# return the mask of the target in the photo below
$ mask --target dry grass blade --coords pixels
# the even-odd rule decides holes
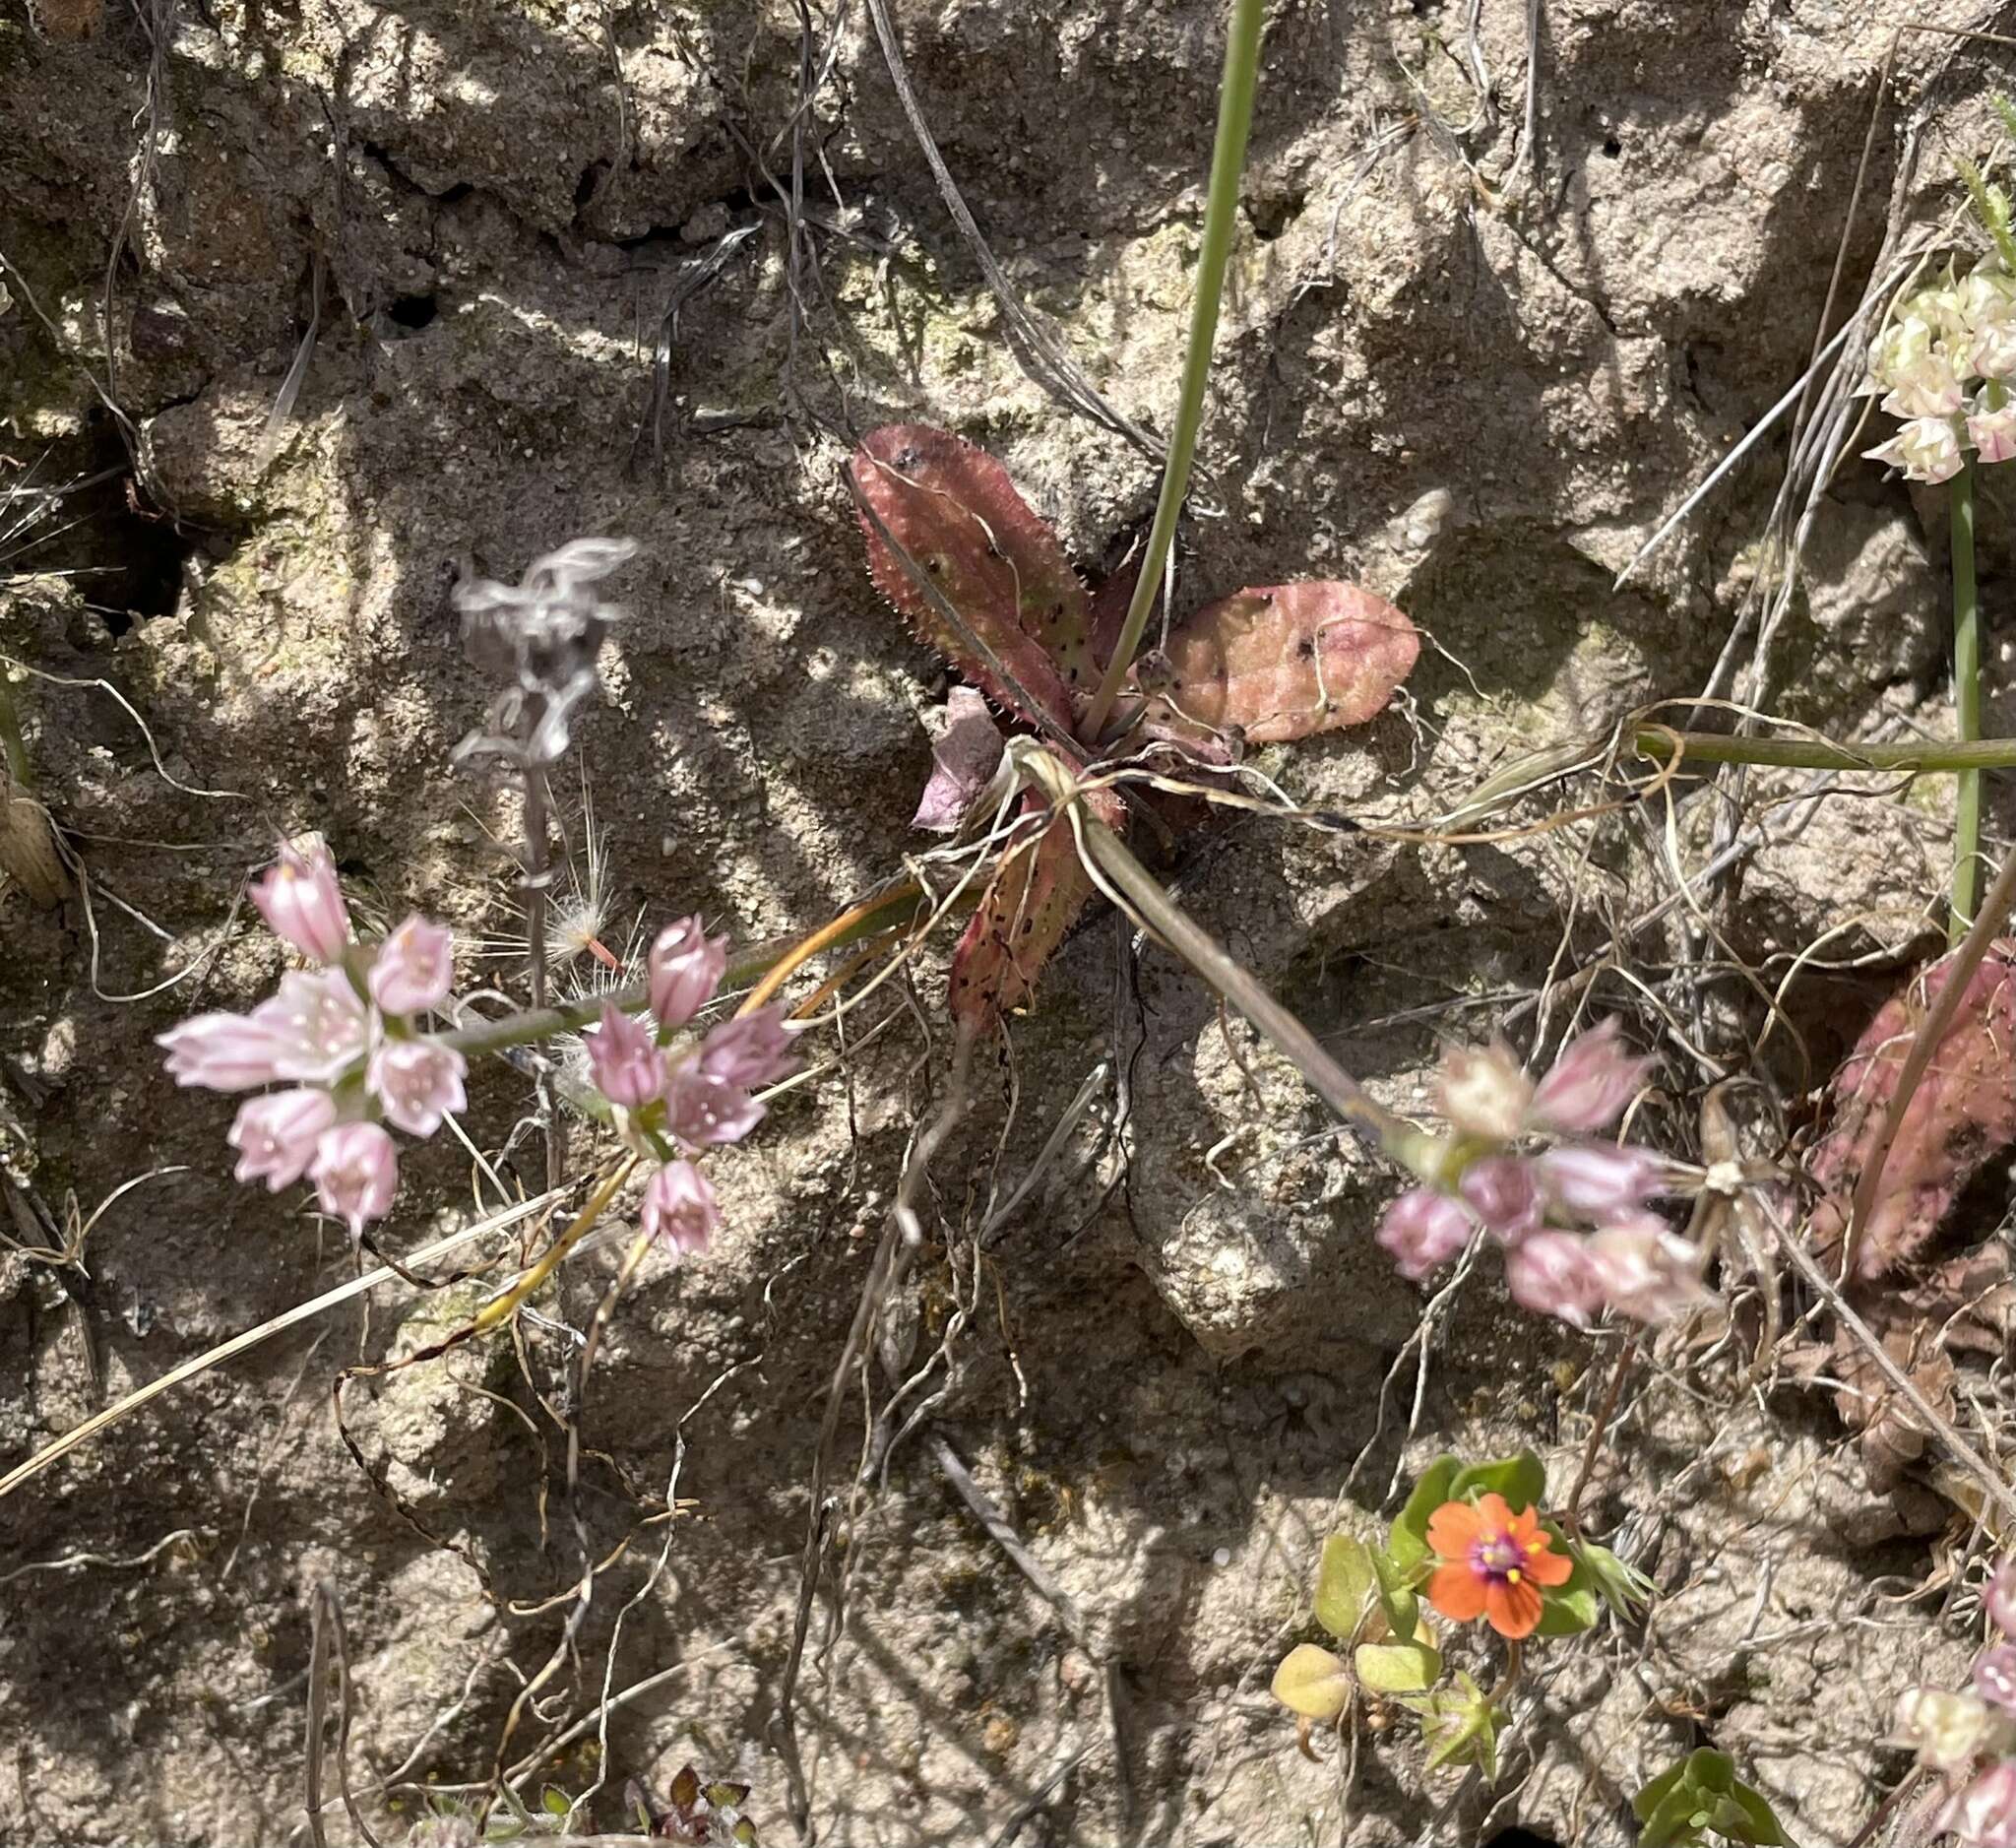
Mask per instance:
[[[323,1800],[321,1791],[330,1660],[333,1652],[339,1690],[337,1758],[340,1792],[350,1822],[370,1848],[379,1848],[378,1839],[363,1819],[350,1789],[347,1754],[352,1706],[346,1639],[339,1598],[334,1584],[325,1578],[316,1583],[311,1598],[311,1645],[307,1694],[307,1733],[304,1762],[304,1797],[308,1827],[316,1848],[327,1848],[322,1822]]]
[[[1163,461],[1166,451],[1159,439],[1111,407],[1053,334],[1037,321],[1020,299],[979,229],[938,149],[912,86],[886,0],[867,0],[868,10],[902,107],[952,218],[983,273],[1011,330],[1010,343],[1028,375],[1067,408],[1123,437],[1153,461]]]
[[[399,1275],[391,1266],[383,1266],[346,1282],[185,1362],[80,1424],[0,1478],[0,1499],[13,1493],[72,1450],[84,1444],[156,1398],[330,1308],[374,1290]],[[502,1213],[443,1237],[410,1255],[407,1264],[416,1266],[443,1256],[487,1234],[506,1229],[546,1211],[563,1196],[558,1191],[536,1196]]]

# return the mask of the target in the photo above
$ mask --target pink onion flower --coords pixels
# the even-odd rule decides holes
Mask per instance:
[[[380,1125],[365,1120],[341,1123],[322,1133],[308,1173],[316,1184],[322,1210],[346,1222],[355,1237],[366,1223],[388,1214],[397,1188],[397,1153],[391,1137]]]
[[[177,1084],[235,1093],[284,1082],[292,1087],[252,1098],[240,1107],[227,1139],[239,1153],[235,1178],[279,1190],[305,1177],[315,1183],[322,1209],[346,1221],[354,1231],[389,1212],[397,1186],[397,1150],[382,1122],[425,1138],[466,1107],[466,1060],[446,1042],[414,1032],[412,1016],[442,1007],[453,984],[453,937],[445,926],[410,916],[378,946],[354,946],[333,860],[319,835],[281,848],[277,865],[252,888],[254,903],[276,935],[322,966],[284,974],[275,992],[246,1014],[216,1012],[195,1016],[158,1037]]]
[[[318,1089],[298,1088],[264,1094],[242,1104],[226,1140],[241,1153],[233,1174],[240,1182],[263,1180],[275,1193],[302,1178],[316,1158],[320,1136],[336,1124],[337,1107],[328,1093]]]
[[[2016,1757],[1998,1760],[1950,1797],[1934,1820],[1934,1833],[1951,1833],[1970,1848],[2016,1848]]]
[[[608,1002],[604,1004],[599,1026],[584,1033],[595,1086],[611,1105],[634,1113],[664,1095],[667,1079],[666,1063],[651,1029]]]
[[[437,1132],[445,1118],[466,1109],[466,1062],[461,1052],[439,1041],[425,1038],[384,1040],[373,1052],[367,1065],[366,1084],[369,1094],[378,1102],[387,1122],[422,1140]]]
[[[1987,1617],[2002,1632],[2005,1637],[2016,1640],[2016,1554],[2011,1554],[2002,1561],[1993,1574],[1984,1594],[1984,1604]]]
[[[253,902],[275,933],[319,964],[340,962],[350,938],[349,918],[339,888],[333,858],[319,833],[281,847],[278,862],[252,889]]]
[[[416,915],[409,917],[380,946],[368,972],[367,985],[372,1000],[387,1014],[411,1015],[437,1009],[449,995],[453,979],[453,937],[448,929]]]
[[[1580,1139],[1610,1125],[1645,1082],[1652,1061],[1627,1051],[1616,1023],[1608,1020],[1571,1042],[1537,1084],[1528,1078],[1503,1043],[1445,1054],[1438,1094],[1456,1139],[1432,1143],[1417,1164],[1428,1184],[1409,1189],[1388,1210],[1375,1237],[1405,1276],[1418,1282],[1460,1253],[1480,1232],[1503,1246],[1507,1288],[1520,1306],[1582,1327],[1605,1308],[1646,1322],[1660,1321],[1703,1298],[1697,1251],[1648,1209],[1648,1202],[1668,1189],[1668,1165],[1650,1149]]]
[[[646,1231],[677,1254],[697,1254],[706,1251],[722,1220],[713,1189],[700,1170],[689,1161],[680,1160],[659,1167],[648,1185],[642,1208],[642,1222]]]
[[[715,995],[726,967],[726,939],[707,937],[698,914],[663,927],[653,943],[647,965],[651,1013],[664,1030],[685,1026]]]

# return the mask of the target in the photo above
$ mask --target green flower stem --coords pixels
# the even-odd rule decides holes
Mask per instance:
[[[575,1031],[598,1020],[605,1003],[630,1012],[644,1007],[649,999],[647,984],[640,983],[559,1007],[521,1011],[495,1020],[467,1026],[441,1036],[443,1042],[470,1056],[494,1052]],[[846,930],[835,935],[824,947],[836,949],[901,924],[914,916],[922,900],[916,888],[907,883],[888,897],[859,911]],[[739,988],[754,981],[791,953],[802,939],[794,935],[767,941],[731,955],[723,980],[725,988]]]
[[[1162,580],[1185,494],[1200,428],[1257,84],[1263,0],[1233,0],[1221,92],[1220,106],[1184,365],[1163,481],[1147,546],[1119,639],[1084,721],[1080,736],[1094,742],[1103,730],[1140,642]]]
[[[1644,728],[1633,733],[1634,748],[1641,754],[1670,760],[1677,750],[1686,763],[1733,763],[1825,770],[1912,773],[1976,772],[1984,769],[2016,768],[2016,738],[1976,739],[1964,744],[1925,743],[1846,745],[1815,738],[1738,736],[1705,733],[1677,733],[1662,728]]]
[[[33,780],[23,729],[13,695],[11,682],[5,670],[0,670],[0,756],[4,756],[6,774],[20,794],[32,794]]]
[[[1381,1107],[1321,1046],[1298,1019],[1275,999],[1252,975],[1179,908],[1114,833],[1079,803],[1071,769],[1044,750],[1019,752],[1019,762],[1027,777],[1061,806],[1078,805],[1079,841],[1098,874],[1144,924],[1270,1041],[1338,1115],[1360,1128],[1386,1154],[1424,1178],[1444,1169],[1447,1144],[1417,1129]]]
[[[1981,737],[1981,662],[1978,591],[1975,552],[1975,459],[1970,455],[1950,486],[1950,542],[1953,584],[1956,735],[1963,744]],[[1975,915],[1980,869],[1981,778],[1977,770],[1965,770],[1958,775],[1949,939],[1957,944],[1966,934]]]

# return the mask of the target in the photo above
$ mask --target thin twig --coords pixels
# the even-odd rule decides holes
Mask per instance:
[[[1924,1423],[1925,1429],[1945,1446],[1954,1459],[1974,1474],[1985,1495],[2010,1518],[2016,1521],[2016,1497],[1995,1471],[1937,1410],[1853,1307],[1798,1237],[1781,1230],[1779,1246],[1863,1349],[1870,1360]]]
[[[912,85],[886,0],[867,0],[869,14],[899,99],[951,217],[980,268],[1009,325],[1011,346],[1027,374],[1067,408],[1120,435],[1153,460],[1160,460],[1164,449],[1149,432],[1114,409],[1100,393],[1054,334],[1038,322],[1021,300],[981,233],[937,147]]]
[[[1040,1595],[1052,1607],[1074,1641],[1099,1660],[1102,1655],[1090,1640],[1086,1620],[1076,1603],[1021,1542],[1010,1523],[980,1488],[942,1434],[933,1433],[929,1445],[940,1469],[990,1537]]]

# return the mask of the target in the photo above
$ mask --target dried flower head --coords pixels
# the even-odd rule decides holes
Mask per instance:
[[[465,647],[474,666],[508,684],[491,704],[485,726],[464,738],[453,753],[458,764],[491,756],[526,772],[550,767],[569,749],[575,711],[597,686],[597,663],[601,644],[621,609],[600,600],[594,587],[632,557],[638,547],[628,540],[583,539],[535,559],[518,587],[480,578],[458,586],[453,599],[465,621]]]

